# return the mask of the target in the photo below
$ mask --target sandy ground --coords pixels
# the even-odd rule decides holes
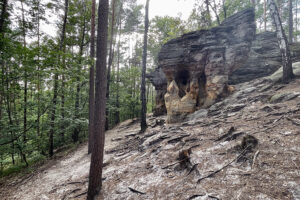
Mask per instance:
[[[262,199],[295,200],[300,199],[300,78],[287,85],[275,85],[259,80],[239,85],[235,93],[208,110],[208,116],[177,124],[168,125],[163,123],[164,117],[156,118],[149,116],[148,121],[149,127],[145,133],[139,134],[139,122],[130,120],[122,123],[114,129],[106,133],[104,178],[102,192],[96,199],[179,199],[239,199],[243,200]],[[78,149],[62,158],[48,162],[34,173],[23,178],[8,180],[0,189],[0,199],[8,200],[13,199],[31,200],[40,199],[85,199],[87,188],[90,158],[87,154],[87,144],[82,144]],[[258,145],[240,159],[241,152],[237,149],[246,135],[251,135],[258,140]],[[188,162],[185,167],[178,164],[178,153],[183,149],[192,149]],[[271,99],[275,94],[289,93],[290,94],[271,103]],[[204,178],[215,171],[214,175]],[[235,130],[229,134],[231,127]]]
[[[0,200],[7,200],[13,199],[22,200],[28,200],[67,199],[71,196],[77,195],[86,192],[90,163],[90,155],[87,154],[87,142],[78,147],[75,151],[70,153],[66,156],[57,160],[50,160],[42,167],[32,174],[28,175],[24,177],[14,178],[6,183],[6,185],[0,188]],[[112,142],[112,137],[117,138],[118,132],[114,130],[107,131],[105,141],[106,149],[111,148],[118,142]],[[124,122],[119,126],[121,127],[125,124],[132,122],[132,120]],[[106,155],[105,160],[106,160],[110,157]]]

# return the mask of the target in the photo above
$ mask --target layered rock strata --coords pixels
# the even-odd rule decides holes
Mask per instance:
[[[194,112],[199,107],[206,107],[211,105],[219,98],[228,94],[228,83],[229,75],[247,60],[251,45],[251,43],[255,36],[255,32],[254,13],[253,9],[247,9],[236,14],[226,19],[220,26],[207,30],[201,30],[189,33],[170,41],[163,45],[158,58],[159,64],[159,68],[163,71],[167,81],[167,92],[164,97],[168,116],[167,122],[171,123],[181,121],[186,114]]]
[[[183,49],[182,46],[187,47],[189,44],[181,45],[183,40],[187,41],[186,38],[195,39],[195,44],[198,37],[202,37],[200,32],[208,32],[201,30],[203,31],[193,32],[171,41],[164,46],[160,55],[160,64],[153,73],[148,74],[148,78],[155,87],[156,91],[156,106],[153,112],[156,116],[161,115],[166,113],[166,108],[164,96],[167,91],[168,82],[165,73],[162,71],[171,71],[172,74],[179,69],[180,72],[176,79],[191,79],[187,76],[191,75],[190,69],[193,69],[192,74],[198,76],[202,76],[202,83],[200,89],[202,97],[198,98],[197,107],[204,107],[205,87],[205,70],[201,67],[197,68],[193,67],[195,63],[190,56],[186,56],[187,53],[193,53],[198,52],[197,49],[201,44],[195,45],[192,47]],[[234,67],[232,73],[229,73],[228,80],[228,84],[236,84],[253,80],[254,79],[267,76],[274,73],[277,69],[281,67],[281,56],[275,32],[265,32],[257,34],[252,42],[248,58],[243,62],[236,63],[239,67]],[[293,62],[300,62],[300,43],[294,43],[290,45],[291,54]],[[181,98],[185,94],[185,90],[180,80],[177,84]],[[231,18],[240,18],[240,12],[225,21],[222,25],[230,23]],[[210,45],[207,39],[202,39],[202,46],[207,48]],[[173,64],[166,65],[166,61]],[[215,77],[215,81],[218,81],[219,77]],[[205,61],[209,62],[211,61],[206,59]],[[242,12],[250,12],[248,10]],[[169,69],[173,67],[173,71]],[[210,46],[210,51],[213,51]]]
[[[275,32],[262,32],[264,33],[257,34],[255,39],[252,43],[251,49],[247,61],[231,74],[229,78],[229,84],[236,84],[245,82],[253,80],[259,78],[271,75],[272,74],[281,67],[282,63],[282,59]],[[292,61],[296,62],[300,61],[300,43],[294,43],[290,45]]]

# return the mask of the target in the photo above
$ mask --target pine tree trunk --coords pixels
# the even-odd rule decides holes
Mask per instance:
[[[281,19],[280,19],[277,7],[273,0],[268,0],[268,4],[270,9],[272,20],[273,18],[273,22],[276,28],[276,31],[278,42],[282,56],[283,72],[282,82],[287,83],[294,77],[292,66],[289,47],[286,35],[282,26]]]
[[[213,6],[210,2],[209,4],[217,19],[217,22],[219,26],[221,24],[219,14],[218,16],[217,6],[215,0],[213,0],[214,5]]]
[[[11,102],[10,98],[10,94],[9,90],[10,86],[8,78],[6,80],[6,105],[7,111],[9,122],[10,127],[13,127],[12,112],[11,106],[10,103]],[[15,150],[14,141],[15,135],[11,129],[10,132],[10,137],[12,142],[11,145],[11,150],[12,148],[11,154],[12,164],[15,165],[15,156],[14,154]],[[8,70],[6,67],[6,71],[5,76],[8,77]],[[5,62],[4,61],[3,68],[4,68],[5,64]],[[4,74],[4,69],[3,70],[3,76]]]
[[[224,14],[224,19],[228,18],[227,17],[227,9],[225,4],[225,0],[222,0],[222,6]]]
[[[141,116],[141,131],[144,132],[147,128],[146,118],[146,114],[147,110],[145,88],[146,90],[145,81],[146,68],[147,56],[147,42],[149,23],[148,15],[149,13],[149,0],[146,1],[145,12],[145,23],[144,38],[143,57],[142,69],[141,84],[141,99],[142,103]]]
[[[55,72],[54,75],[53,97],[52,102],[52,106],[50,123],[49,142],[49,154],[51,158],[53,155],[54,146],[53,141],[54,135],[55,117],[57,100],[58,92],[58,72]],[[65,37],[66,26],[68,13],[68,6],[69,1],[67,0],[65,0],[64,18],[63,22],[63,26],[61,34],[60,45],[59,49],[60,53],[63,48]],[[60,61],[60,56],[58,56],[58,64],[57,68],[59,67]]]
[[[112,18],[111,23],[110,38],[111,36],[110,42],[108,63],[107,74],[107,86],[106,95],[106,99],[109,100],[110,90],[111,69],[113,58],[113,45],[114,35],[115,17],[115,0],[112,0]],[[109,110],[107,106],[106,111],[106,115],[105,130],[108,130],[109,128]]]
[[[40,109],[40,87],[41,83],[40,74],[40,11],[40,2],[38,1],[37,7],[38,11],[37,16],[37,34],[38,54],[38,58],[37,75],[37,120],[36,118],[37,124],[37,133],[38,143],[37,141],[38,147],[39,152],[41,147],[40,142],[41,137],[40,130],[40,118],[41,114]]]
[[[296,6],[295,13],[296,11],[295,16],[295,30],[296,34],[294,36],[294,41],[297,42],[298,30],[298,0],[294,1],[296,2],[296,4],[295,8]]]
[[[293,41],[293,11],[292,11],[293,9],[292,4],[292,0],[289,0],[289,24],[288,22],[289,28],[289,43],[292,43]]]
[[[66,75],[62,74],[61,91],[61,128],[60,133],[61,141],[60,141],[62,146],[63,145],[65,141],[65,133],[64,135],[65,129],[65,123],[64,125],[65,117],[65,92],[64,94],[65,88],[65,76]],[[64,57],[66,56],[63,56],[63,74],[65,70],[65,59]],[[63,51],[65,54],[65,47]]]
[[[266,23],[267,19],[266,12],[267,9],[266,0],[264,0],[264,31],[266,31]]]
[[[7,8],[8,0],[3,0],[2,7],[1,11],[2,10],[0,18],[0,34],[4,33],[4,28],[5,20],[7,17]]]
[[[117,70],[116,74],[117,72],[116,83],[116,107],[115,120],[115,124],[121,123],[120,122],[120,108],[119,97],[119,93],[120,71],[119,72],[120,66],[120,60],[121,54],[120,56],[121,40],[121,27],[122,29],[121,17],[119,20],[119,33],[118,44],[118,48],[117,52],[118,50],[117,66]]]
[[[27,57],[26,53],[24,53],[23,57],[24,65],[23,63],[24,71],[24,101],[23,120],[23,142],[24,148],[26,148],[27,138],[26,134],[27,130],[27,98],[28,86],[27,67],[27,62],[26,64]],[[22,24],[23,40],[23,44],[24,52],[26,49],[26,33],[25,22],[24,9],[23,0],[21,0],[22,19]],[[28,163],[26,157],[26,153],[23,152],[23,150],[20,150],[22,157],[23,161],[25,162],[27,167],[28,167]]]
[[[99,2],[98,17],[98,25],[97,48],[96,75],[95,105],[94,122],[94,143],[92,152],[90,169],[89,180],[88,193],[87,200],[93,200],[96,195],[98,194],[101,189],[102,183],[102,178],[103,158],[104,152],[105,130],[105,118],[106,96],[106,61],[107,51],[108,13],[108,9],[109,5],[108,0],[102,0]]]
[[[95,0],[92,0],[92,8],[91,27],[91,33],[90,50],[90,54],[91,62],[89,78],[89,128],[88,126],[89,132],[89,136],[88,151],[89,155],[92,151],[93,147],[93,141],[94,123],[94,114],[95,100],[94,95],[95,97],[94,90],[94,83],[95,85],[94,76],[95,72],[94,67],[95,47],[95,15],[96,5]]]
[[[211,27],[212,23],[211,18],[209,6],[209,0],[205,0],[206,10],[206,12],[208,16],[208,26]]]

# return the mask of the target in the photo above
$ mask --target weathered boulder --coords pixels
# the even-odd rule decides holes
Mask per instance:
[[[280,81],[282,77],[283,71],[282,67],[281,66],[278,70],[269,76],[265,77],[265,79],[271,81],[276,82]],[[296,76],[300,76],[300,62],[297,62],[292,64],[293,70],[294,75]]]
[[[254,9],[246,9],[226,19],[220,26],[207,30],[201,30],[188,33],[178,38],[171,40],[163,45],[158,57],[159,67],[164,73],[167,80],[168,88],[167,92],[164,97],[168,115],[167,122],[171,123],[181,121],[183,116],[194,111],[200,107],[207,107],[213,104],[218,98],[228,95],[228,79],[230,74],[239,67],[247,60],[251,45],[255,36]]]
[[[280,49],[279,48],[277,38],[275,32],[264,32],[256,35],[256,39],[252,42],[251,51],[250,49],[249,57],[246,62],[242,64],[239,68],[232,73],[229,78],[229,84],[236,84],[245,82],[250,81],[254,79],[264,77],[273,74],[276,70],[282,66]],[[300,44],[294,43],[290,45],[291,54],[293,62],[300,61]]]

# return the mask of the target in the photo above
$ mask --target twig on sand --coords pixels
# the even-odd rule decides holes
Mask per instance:
[[[259,150],[257,151],[256,152],[254,155],[252,164],[251,169],[255,168],[254,167],[255,161],[257,157],[260,152]]]
[[[197,168],[197,165],[200,163],[197,163],[193,165],[193,166],[187,174],[186,176],[190,175],[191,173],[191,171],[192,173],[195,169],[197,173],[200,174]]]
[[[130,191],[135,193],[142,194],[143,195],[147,193],[141,192],[139,191],[130,187],[128,187]]]
[[[213,176],[227,167],[235,161],[239,159],[240,157],[244,155],[244,154],[248,148],[250,146],[247,146],[239,155],[227,164],[222,167],[219,169],[199,179],[198,179],[197,183],[199,184],[202,180]]]
[[[169,167],[173,166],[186,160],[187,159],[182,159],[184,160],[180,160],[178,161],[173,163],[166,166],[162,167],[162,169],[165,169]]]
[[[291,118],[287,117],[287,119],[293,123],[295,125],[300,126],[300,122],[297,121]]]
[[[86,194],[87,194],[87,190],[86,192],[81,193],[73,197],[73,198],[77,198]]]
[[[78,188],[76,189],[75,189],[65,194],[62,199],[63,200],[69,195],[76,192],[82,190]]]

